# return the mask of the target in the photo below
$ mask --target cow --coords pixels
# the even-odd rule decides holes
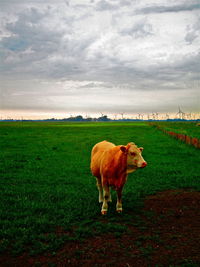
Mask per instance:
[[[138,146],[131,142],[126,145],[127,146],[121,145],[117,146],[114,144],[105,140],[96,144],[92,149],[91,154],[91,162],[90,166],[92,174],[96,177],[97,183],[97,187],[99,191],[99,203],[102,203],[101,214],[103,215],[107,214],[108,206],[108,202],[112,202],[111,198],[110,189],[111,186],[117,193],[117,198],[116,211],[121,214],[122,210],[122,193],[123,187],[127,179],[128,174],[134,172],[139,168],[143,168],[147,166],[147,162],[143,159],[142,154],[143,148]]]

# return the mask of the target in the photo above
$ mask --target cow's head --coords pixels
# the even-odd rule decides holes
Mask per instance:
[[[134,143],[128,143],[126,146],[122,146],[120,147],[121,151],[127,155],[127,165],[128,169],[133,169],[142,168],[146,167],[147,163],[142,156],[142,154],[143,148],[141,147],[138,148]]]

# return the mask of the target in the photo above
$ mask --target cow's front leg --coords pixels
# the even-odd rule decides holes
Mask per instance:
[[[97,182],[97,186],[99,193],[99,203],[102,203],[103,201],[103,190],[101,180],[101,178],[96,178]]]
[[[103,186],[103,202],[101,211],[102,215],[103,215],[107,214],[108,207],[108,203],[110,199],[110,190],[108,186]]]
[[[116,211],[119,213],[123,212],[122,211],[122,189],[124,188],[120,187],[122,188],[117,189],[117,198]]]

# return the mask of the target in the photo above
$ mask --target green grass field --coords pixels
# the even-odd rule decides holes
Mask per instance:
[[[92,234],[93,228],[100,232],[111,231],[119,233],[125,229],[117,224],[118,220],[130,220],[130,214],[136,214],[140,208],[144,197],[159,191],[175,188],[193,188],[200,191],[200,155],[197,149],[177,141],[145,123],[101,123],[29,122],[2,122],[0,126],[1,134],[0,144],[1,148],[0,176],[0,251],[10,250],[15,254],[19,254],[26,250],[32,254],[40,253],[46,250],[56,251],[63,243],[70,239],[80,239]],[[94,144],[103,140],[107,140],[117,144],[126,144],[131,141],[144,148],[143,155],[148,164],[146,168],[129,175],[128,181],[124,188],[123,199],[124,214],[120,217],[115,212],[115,203],[116,199],[115,192],[113,192],[113,202],[109,208],[107,228],[101,226],[100,207],[98,201],[98,194],[95,181],[90,172],[90,152]],[[60,227],[67,231],[74,228],[76,233],[73,237],[57,235],[55,230]]]

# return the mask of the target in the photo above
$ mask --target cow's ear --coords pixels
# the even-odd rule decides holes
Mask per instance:
[[[142,147],[141,147],[138,149],[142,152],[144,148]]]
[[[127,150],[125,146],[120,146],[120,150],[124,153],[128,152],[127,151]]]
[[[128,145],[135,145],[135,143],[133,142],[129,142]]]

